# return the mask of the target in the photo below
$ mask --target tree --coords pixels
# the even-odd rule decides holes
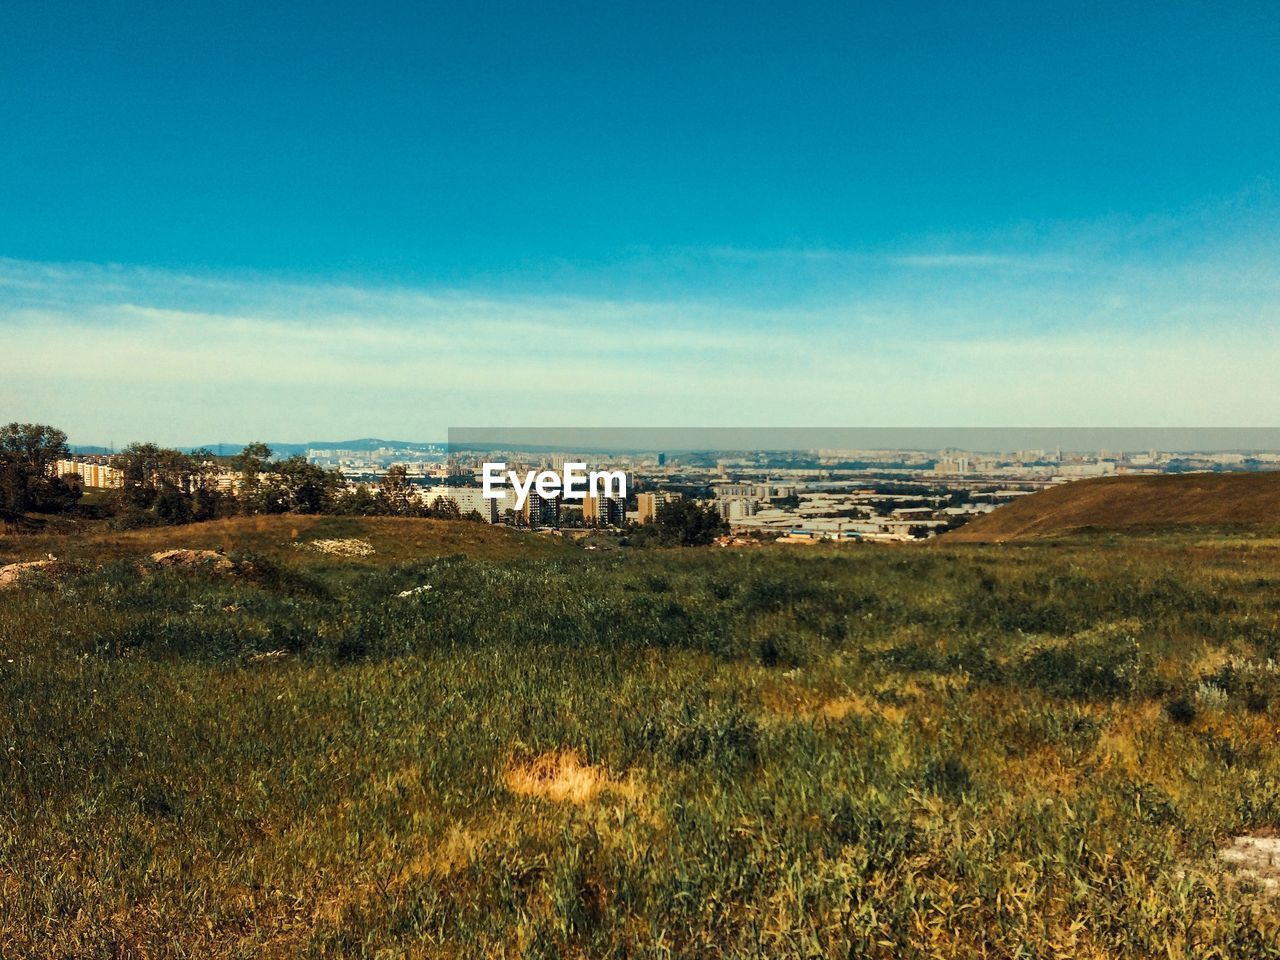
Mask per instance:
[[[268,494],[264,496],[260,489],[262,485],[260,475],[267,471],[273,450],[267,445],[259,441],[254,441],[244,446],[238,454],[231,458],[231,466],[240,476],[237,493],[243,512],[247,513],[268,512],[279,512],[266,509],[275,499]]]
[[[416,513],[417,503],[412,484],[408,481],[407,470],[403,464],[395,464],[390,467],[379,484],[377,497],[384,512],[394,515],[404,516]]]
[[[189,494],[193,484],[193,477],[197,471],[191,457],[174,448],[163,448],[151,443],[131,443],[116,458],[116,464],[123,472],[124,484],[122,490],[125,498],[136,505],[147,507],[151,505],[163,487],[168,486],[183,494]]]
[[[353,488],[337,495],[334,500],[332,509],[337,513],[345,515],[362,516],[371,516],[379,513],[380,505],[377,495],[364,484],[359,484]]]
[[[152,509],[158,521],[168,524],[178,524],[190,522],[193,515],[191,497],[167,479],[161,481],[152,505]]]
[[[200,448],[192,451],[189,457],[191,466],[190,483],[192,519],[198,521],[209,520],[224,515],[235,508],[234,500],[219,484],[220,464],[212,451],[206,448]]]
[[[310,463],[301,455],[294,455],[280,462],[277,466],[278,482],[288,510],[292,512],[312,514],[323,512],[331,508],[335,496],[342,483],[342,477],[335,471],[329,471]]]
[[[438,496],[427,509],[425,515],[436,519],[455,520],[462,518],[461,510],[457,502],[451,498],[443,496]]]
[[[69,508],[80,495],[78,485],[69,485],[56,475],[56,461],[69,456],[65,432],[47,425],[26,423],[11,423],[0,428],[0,510],[13,515],[28,510],[51,512]]]
[[[728,525],[712,505],[704,507],[692,500],[681,499],[665,504],[653,523],[636,528],[634,532],[640,541],[651,538],[659,544],[666,546],[701,546],[710,544],[718,536],[728,532]]]
[[[117,524],[128,527],[156,523],[176,524],[214,518],[221,498],[216,482],[216,472],[208,460],[212,455],[202,450],[190,455],[174,448],[163,448],[151,443],[131,443],[116,458],[116,464],[123,474],[123,485],[113,496]]]

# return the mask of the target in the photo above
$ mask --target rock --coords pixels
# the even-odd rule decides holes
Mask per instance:
[[[204,550],[176,548],[154,552],[149,558],[159,566],[193,566],[207,564],[216,572],[231,572],[234,567],[232,561],[224,555],[214,550]]]
[[[0,567],[0,589],[16,587],[25,575],[32,572],[43,571],[51,573],[56,572],[59,566],[59,562],[53,555],[49,555],[47,559],[12,563]]]
[[[368,541],[354,538],[337,538],[333,539],[320,539],[304,542],[295,542],[295,548],[303,548],[330,555],[348,557],[363,557],[372,555],[376,552],[374,547]]]
[[[1280,896],[1280,837],[1244,834],[1233,838],[1230,845],[1218,851],[1218,858],[1230,867],[1238,878],[1253,882],[1268,896]]]

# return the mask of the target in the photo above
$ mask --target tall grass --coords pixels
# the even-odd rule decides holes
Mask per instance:
[[[544,550],[525,559],[439,557],[380,565],[330,563],[299,551],[237,556],[240,574],[158,569],[123,558],[0,595],[0,955],[20,957],[871,956],[1280,957],[1277,906],[1218,870],[1213,849],[1233,832],[1280,826],[1280,681],[1268,662],[1280,642],[1279,551],[1190,546],[1155,540],[1126,544],[977,548],[641,552],[607,556]],[[603,787],[580,804],[512,791],[509,772],[571,751]]]

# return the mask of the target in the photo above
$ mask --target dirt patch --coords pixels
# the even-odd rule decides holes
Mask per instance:
[[[1280,896],[1280,837],[1255,834],[1245,834],[1234,837],[1229,845],[1219,850],[1217,855],[1219,860],[1228,866],[1237,878],[1254,884],[1268,897]]]
[[[234,566],[231,560],[224,555],[214,550],[183,549],[179,548],[158,551],[151,554],[150,559],[157,565],[167,567],[179,567],[208,565],[217,572],[230,572]]]
[[[15,588],[26,575],[39,572],[56,573],[60,566],[60,562],[51,554],[47,559],[13,563],[0,567],[0,589]]]
[[[535,797],[581,805],[592,801],[605,792],[633,799],[639,792],[634,781],[614,778],[602,767],[587,764],[576,750],[542,754],[531,762],[509,767],[504,778],[507,788],[518,795]]]
[[[295,544],[295,546],[328,555],[348,557],[362,557],[371,556],[377,552],[369,541],[355,538],[336,538],[334,539],[319,539]]]

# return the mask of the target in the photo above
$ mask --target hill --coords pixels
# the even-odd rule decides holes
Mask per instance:
[[[1062,956],[1091,960],[1215,957],[1276,960],[1280,912],[1258,889],[1271,866],[1244,861],[1271,849],[1280,813],[1280,639],[1274,629],[1280,550],[1170,545],[1161,538],[1032,543],[1023,548],[893,549],[874,544],[743,550],[578,550],[556,539],[461,522],[281,516],[122,533],[93,528],[63,534],[57,563],[32,568],[0,595],[0,854],[0,957],[403,958],[528,957],[728,958]],[[152,550],[226,548],[226,562],[142,563]],[[325,538],[365,540],[376,552],[349,557],[315,548]],[[42,533],[0,539],[0,548],[33,547]]]
[[[1280,526],[1280,473],[1247,473],[1110,477],[1074,482],[1023,497],[944,536],[950,542],[987,542],[1056,537],[1080,532],[1169,527],[1216,527],[1227,526],[1264,528]]]
[[[376,551],[366,559],[346,557],[337,562],[376,566],[420,558],[462,554],[474,558],[499,559],[534,556],[573,548],[559,538],[489,524],[414,518],[281,515],[237,517],[185,525],[152,527],[130,531],[113,531],[100,521],[74,521],[60,518],[35,533],[5,536],[0,529],[0,563],[30,560],[53,554],[63,559],[101,561],[145,555],[160,550],[179,548],[247,551],[288,562],[300,555],[296,547],[315,540],[357,538],[368,542]],[[307,550],[310,563],[324,560]]]

